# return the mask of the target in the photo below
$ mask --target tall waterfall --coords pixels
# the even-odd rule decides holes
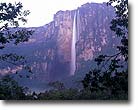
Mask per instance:
[[[70,71],[70,75],[74,75],[75,74],[76,66],[76,46],[75,48],[77,34],[76,23],[76,12],[75,12],[73,24],[73,29],[72,38],[71,51],[71,63],[70,68],[71,66]]]
[[[76,25],[77,29],[77,35],[76,33],[77,37],[77,39],[76,37],[77,41],[81,38],[78,37],[80,37],[79,32],[80,34],[80,24],[81,26],[80,21],[80,19],[79,8],[76,15],[76,18],[77,22],[76,23],[77,27]]]

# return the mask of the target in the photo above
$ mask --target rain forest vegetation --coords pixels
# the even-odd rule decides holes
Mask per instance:
[[[33,31],[24,29],[26,28],[21,28],[18,26],[22,23],[23,24],[27,23],[26,15],[27,16],[30,14],[29,10],[23,10],[23,6],[21,2],[13,4],[11,3],[0,3],[0,63],[5,62],[15,66],[23,65],[23,68],[30,72],[31,72],[30,68],[26,65],[26,61],[24,56],[19,55],[15,53],[7,53],[9,54],[3,53],[3,51],[7,46],[11,45],[15,45],[15,46],[23,42],[29,41],[28,40],[31,35],[32,35]],[[2,77],[1,75],[0,82],[0,99],[7,99],[5,100],[12,99],[23,99],[25,98],[24,89],[23,87],[19,87],[18,83],[15,81],[9,76]]]
[[[33,31],[25,29],[26,28],[20,28],[19,25],[27,23],[26,15],[27,16],[30,14],[29,10],[23,10],[23,6],[21,2],[13,4],[11,3],[0,3],[0,62],[4,62],[9,63],[16,66],[23,65],[25,69],[30,69],[26,66],[25,65],[26,61],[24,56],[18,55],[15,53],[11,53],[5,54],[4,55],[2,51],[9,45],[17,45],[23,42],[29,41],[28,40],[31,35],[32,35]]]
[[[79,82],[84,86],[80,89],[76,88],[66,88],[63,83],[58,81],[52,82],[48,84],[51,88],[51,89],[41,93],[29,92],[29,89],[24,87],[19,86],[17,82],[11,77],[10,76],[6,76],[0,79],[0,99],[4,99],[9,100],[9,99],[30,100],[128,100],[128,0],[109,0],[109,1],[106,6],[110,5],[114,6],[116,15],[114,19],[112,19],[110,28],[116,35],[116,39],[120,39],[120,44],[116,46],[116,50],[117,50],[115,54],[110,54],[106,53],[100,55],[95,58],[95,63],[97,64],[96,68],[92,68],[85,76],[83,80]],[[1,50],[5,48],[6,44],[11,42],[15,44],[16,45],[21,42],[27,41],[31,34],[32,33],[24,30],[17,30],[17,32],[11,33],[8,27],[10,23],[10,25],[17,27],[19,26],[18,21],[26,22],[26,20],[21,16],[25,16],[29,14],[28,10],[23,12],[21,11],[22,7],[22,5],[23,4],[19,3],[15,5],[3,3],[1,3],[0,6],[0,23],[1,23],[5,24],[0,28],[0,48]],[[8,61],[11,56],[6,55],[9,58],[2,57],[2,55],[1,54],[0,59],[0,60]],[[18,60],[23,58],[19,56]],[[29,33],[27,34],[24,33]]]

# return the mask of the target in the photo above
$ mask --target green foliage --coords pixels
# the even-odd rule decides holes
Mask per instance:
[[[13,65],[15,66],[24,65],[24,69],[26,69],[27,68],[26,63],[25,57],[21,56],[22,55],[18,55],[15,53],[3,54],[3,49],[10,45],[10,46],[14,45],[18,45],[20,43],[28,41],[33,32],[34,31],[28,30],[27,30],[24,28],[19,28],[20,23],[24,23],[23,24],[27,23],[27,21],[25,17],[30,14],[29,10],[24,10],[22,9],[23,7],[22,3],[18,2],[20,3],[11,4],[13,3],[0,3],[0,35],[0,59],[1,63],[2,61]],[[30,73],[30,68],[29,71]]]
[[[24,92],[25,88],[19,86],[18,83],[9,76],[6,76],[0,79],[0,100],[17,100],[22,99],[22,100],[26,98],[25,93]]]
[[[110,1],[106,4],[111,5],[115,2],[117,4],[114,6],[116,13],[116,17],[112,20],[110,28],[111,28],[111,30],[115,32],[118,37],[121,37],[121,45],[117,46],[117,48],[121,53],[122,57],[123,55],[126,61],[128,60],[128,0],[108,0]]]
[[[63,83],[58,81],[49,83],[49,86],[53,88],[42,93],[36,94],[35,92],[31,93],[28,93],[28,90],[24,88],[19,86],[17,82],[12,79],[11,77],[7,76],[1,79],[0,80],[0,99],[10,100],[15,99],[19,100],[17,99],[24,100],[22,99],[31,100],[127,100],[128,98],[128,63],[128,0],[110,0],[107,5],[112,5],[112,3],[117,2],[117,6],[114,6],[116,12],[116,16],[112,21],[110,26],[111,30],[115,32],[118,37],[121,37],[120,45],[117,46],[118,52],[113,55],[100,55],[94,60],[97,64],[97,68],[93,69],[87,73],[82,82],[84,89],[66,88],[65,87]],[[9,25],[15,26],[15,28],[19,26],[18,21],[26,22],[26,21],[23,16],[26,16],[30,13],[27,11],[21,12],[22,8],[22,4],[20,3],[14,5],[10,4],[2,3],[0,5],[0,23],[1,23],[5,24],[0,28],[0,50],[4,49],[7,43],[11,43],[11,42],[16,45],[22,42],[26,42],[31,34],[31,31],[29,32],[23,29],[14,30],[14,31],[9,28]],[[0,60],[5,61],[10,61],[9,63],[15,64],[16,65],[18,61],[25,63],[24,61],[24,57],[19,56],[14,54],[6,54],[0,56]],[[26,69],[31,70],[27,66]]]
[[[1,49],[5,47],[6,44],[14,41],[14,45],[15,44],[17,45],[18,43],[28,41],[28,37],[29,38],[31,34],[32,36],[32,31],[29,31],[25,29],[22,29],[18,28],[19,24],[19,22],[25,23],[28,21],[24,18],[30,13],[28,10],[23,11],[22,8],[23,7],[21,3],[20,2],[16,4],[15,5],[10,3],[8,4],[4,3],[0,3],[0,26],[1,24],[0,33],[0,45]],[[14,30],[12,29],[11,28],[11,27],[15,29]]]
[[[19,25],[18,21],[22,21],[22,22],[26,23],[27,21],[24,17],[28,15],[30,13],[29,10],[27,10],[23,11],[22,8],[23,8],[22,3],[19,2],[19,3],[14,4],[10,3],[6,4],[8,3],[0,3],[0,21],[3,22],[4,22],[8,21],[9,22],[5,24],[1,29],[2,29],[7,27],[9,23],[14,26],[19,26]]]
[[[67,88],[61,91],[55,90],[50,90],[43,93],[40,93],[38,94],[36,99],[34,100],[127,100],[127,94],[123,93],[123,91],[119,91],[119,94],[116,95],[115,93],[114,95],[109,92],[105,91],[98,90],[96,91],[91,92],[89,89],[84,89],[80,90],[71,88],[67,89]]]
[[[50,82],[48,85],[52,87],[54,90],[58,90],[59,91],[64,89],[65,87],[63,83],[58,81],[54,81],[56,82]]]
[[[107,56],[103,55],[100,55],[96,58],[95,59],[95,63],[96,61],[98,66],[99,65],[104,61],[105,61],[105,57]]]
[[[81,90],[73,88],[64,88],[59,90],[54,88],[38,94],[34,92],[29,91],[29,89],[18,85],[18,83],[13,79],[9,76],[6,76],[0,79],[0,100],[108,100],[118,100],[118,99],[122,100],[127,99],[127,94],[123,93],[119,91],[120,94],[118,95],[114,94],[113,96],[110,92],[102,91],[97,89],[96,91],[91,92],[91,90],[87,88]],[[64,84],[58,81],[57,81],[59,85],[59,83],[64,85]],[[120,79],[119,81],[121,82]],[[53,84],[55,83],[54,81]],[[125,86],[124,87],[125,89]]]

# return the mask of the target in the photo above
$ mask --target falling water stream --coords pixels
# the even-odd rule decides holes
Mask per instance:
[[[76,12],[75,12],[73,24],[73,29],[72,38],[71,51],[71,66],[70,64],[71,68],[70,71],[70,75],[74,75],[75,74],[76,66],[76,46],[75,48],[76,40],[76,34],[77,36],[76,27]]]

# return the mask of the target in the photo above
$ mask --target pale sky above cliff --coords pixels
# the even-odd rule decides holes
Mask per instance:
[[[23,3],[24,10],[25,9],[30,10],[31,13],[30,14],[27,18],[28,19],[28,23],[24,26],[29,27],[35,27],[44,25],[48,23],[53,20],[53,16],[57,11],[61,10],[65,11],[63,10],[70,10],[75,9],[83,4],[87,3],[87,2],[91,3],[92,2],[100,3],[110,1],[108,0],[0,0],[0,2],[4,2],[8,3],[9,2],[13,3],[21,1],[19,2]]]

